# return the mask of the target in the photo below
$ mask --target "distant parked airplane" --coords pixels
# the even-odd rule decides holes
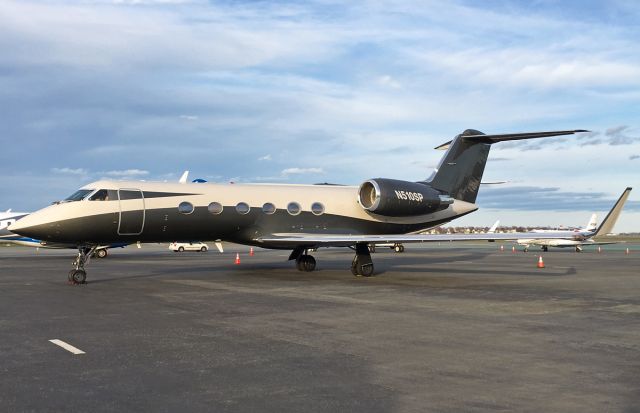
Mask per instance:
[[[524,252],[528,251],[529,247],[532,245],[540,246],[543,251],[548,251],[548,247],[574,247],[576,252],[581,252],[584,246],[591,245],[603,245],[617,243],[614,241],[595,241],[593,238],[611,233],[616,223],[620,213],[632,189],[628,186],[603,221],[599,228],[596,229],[596,223],[597,215],[593,214],[585,229],[575,230],[575,232],[585,234],[584,239],[578,240],[545,238],[545,236],[551,233],[566,232],[561,230],[534,230],[533,233],[545,233],[540,238],[522,239],[516,240],[517,244],[524,246]]]

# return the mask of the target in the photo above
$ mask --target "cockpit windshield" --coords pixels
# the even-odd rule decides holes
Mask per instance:
[[[65,199],[64,198],[64,202],[68,202],[79,201],[83,199],[90,193],[94,191],[93,189],[80,189]]]
[[[89,199],[91,201],[106,201],[110,199],[108,191],[105,189],[101,189],[94,193]]]

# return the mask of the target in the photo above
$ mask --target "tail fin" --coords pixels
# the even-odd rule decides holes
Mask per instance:
[[[611,233],[616,223],[622,209],[632,189],[631,187],[627,187],[604,219],[601,224],[593,235],[593,237],[600,235],[605,235]]]
[[[597,214],[593,213],[587,225],[584,229],[584,231],[594,232],[597,228]]]
[[[497,220],[493,225],[487,232],[487,233],[491,234],[495,233],[495,232],[499,225],[500,221],[501,220]]]
[[[584,130],[577,130],[542,132],[492,135],[488,135],[476,130],[467,129],[452,140],[435,148],[448,150],[433,175],[426,181],[430,186],[447,194],[453,198],[471,203],[475,202],[488,156],[491,144],[503,141],[517,140],[574,134],[578,132],[588,132]]]

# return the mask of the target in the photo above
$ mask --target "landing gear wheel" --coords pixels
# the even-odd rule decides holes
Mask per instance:
[[[108,253],[106,248],[105,250],[104,248],[96,251],[95,254],[97,258],[103,258],[107,257]]]
[[[371,253],[375,253],[376,252],[376,248],[375,244],[370,244],[368,248],[369,248],[369,252]]]
[[[370,277],[373,275],[374,271],[374,266],[371,262],[371,264],[367,264],[360,266],[360,274],[365,277]]]
[[[528,252],[528,248],[524,248],[523,251],[523,252],[527,253],[525,252]]]
[[[206,252],[207,250],[207,248],[203,246],[204,247],[201,247],[200,251],[202,252]]]
[[[75,284],[84,284],[86,281],[86,272],[83,270],[73,270],[71,274],[71,281]]]
[[[71,284],[73,281],[73,274],[74,274],[76,270],[74,269],[72,270],[70,270],[68,274],[68,280]]]
[[[181,246],[178,248],[178,252],[184,252],[185,249],[183,249],[185,248]]]
[[[396,244],[394,247],[394,249],[396,253],[400,253],[404,252],[404,246],[400,244]]]
[[[575,247],[575,252],[582,252],[582,248],[578,246]]]
[[[357,243],[355,247],[356,253],[351,265],[351,271],[354,276],[360,276],[369,277],[373,275],[374,271],[374,266],[370,254],[369,249],[367,244],[363,243]]]
[[[296,260],[296,268],[300,271],[311,272],[315,270],[316,266],[316,261],[314,257],[313,256],[304,254],[305,255],[300,255]]]
[[[542,246],[542,251],[544,252],[548,252],[548,247],[546,246]]]
[[[310,272],[314,271],[316,266],[316,261],[314,257],[310,255],[306,255],[304,260],[303,263],[303,267],[305,271]]]
[[[354,258],[351,265],[351,271],[353,275],[357,277],[361,276],[361,275],[358,270],[357,259],[357,257],[354,257]]]

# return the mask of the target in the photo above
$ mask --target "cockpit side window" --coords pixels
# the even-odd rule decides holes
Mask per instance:
[[[89,194],[95,190],[91,189],[80,189],[64,200],[65,201],[70,202],[75,201],[79,201],[83,199]]]
[[[113,200],[109,195],[108,191],[105,189],[101,189],[94,193],[89,199],[91,201],[104,201]]]

